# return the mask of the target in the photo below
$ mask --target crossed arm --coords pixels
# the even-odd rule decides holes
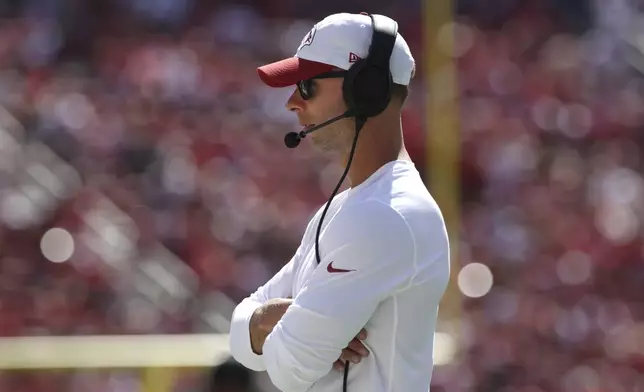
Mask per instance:
[[[261,356],[265,340],[292,303],[293,299],[289,296],[288,298],[271,298],[255,308],[250,315],[247,329],[249,334],[248,339],[241,335],[241,340],[250,342],[250,349],[252,353],[246,353],[246,361],[239,356],[238,360],[248,367],[257,370],[265,370],[264,366],[255,361],[257,356]],[[367,339],[367,331],[363,328],[347,345],[343,350],[339,358],[334,362],[333,367],[339,371],[343,370],[345,362],[359,363],[365,357],[369,355],[369,351],[362,342]],[[260,291],[275,291],[286,286],[291,287],[292,283],[286,279],[290,274],[289,269],[293,265],[287,265],[263,287],[254,294],[255,298],[261,295]],[[233,350],[233,354],[241,355],[240,344],[233,345],[231,340],[231,348],[236,346],[238,350]],[[236,338],[240,330],[231,329],[231,335],[235,331]]]
[[[333,250],[323,257],[321,265],[314,270],[303,288],[292,301],[293,273],[298,267],[298,254],[270,281],[245,300],[236,308],[231,329],[231,352],[239,362],[254,370],[266,370],[274,385],[284,392],[306,391],[317,381],[329,372],[348,347],[357,347],[354,341],[382,300],[392,293],[409,285],[414,275],[414,244],[406,223],[395,211],[376,202],[366,202],[349,214],[335,216],[333,223],[342,230],[326,230],[324,248]],[[330,273],[325,266],[332,262],[338,268],[352,270],[345,273]]]

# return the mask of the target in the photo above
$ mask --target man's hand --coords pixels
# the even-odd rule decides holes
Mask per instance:
[[[261,356],[263,347],[266,337],[270,334],[274,327],[284,314],[293,301],[291,298],[277,298],[270,300],[255,310],[255,311],[251,317],[250,326],[250,332],[251,346],[254,353]]]
[[[369,356],[369,352],[362,342],[364,340],[367,338],[367,333],[365,329],[362,329],[358,335],[354,339],[350,341],[347,347],[343,350],[341,355],[337,361],[333,365],[334,368],[339,371],[343,371],[345,366],[345,362],[359,363],[363,357]]]

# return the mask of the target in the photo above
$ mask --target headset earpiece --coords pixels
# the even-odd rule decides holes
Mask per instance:
[[[391,93],[393,85],[393,81],[389,71],[369,64],[365,61],[361,64],[357,63],[352,67],[343,84],[343,92],[347,106],[354,109],[358,115],[367,118],[376,116],[385,110],[391,99]]]

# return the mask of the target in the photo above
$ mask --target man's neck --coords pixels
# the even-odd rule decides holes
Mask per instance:
[[[371,165],[358,167],[359,166],[354,167],[355,162],[349,171],[348,178],[350,188],[358,186],[364,182],[381,168],[388,163],[398,160],[411,160],[409,155],[407,154],[406,150],[402,150],[397,156],[392,156],[388,159],[374,160]]]
[[[381,140],[377,144],[377,138],[373,137],[365,137],[365,134],[361,134],[356,149],[348,175],[348,179],[350,187],[355,187],[361,184],[387,163],[398,160],[411,160],[409,155],[404,146],[402,138],[397,138],[389,143],[385,143]],[[344,163],[346,164],[348,160],[348,154]]]

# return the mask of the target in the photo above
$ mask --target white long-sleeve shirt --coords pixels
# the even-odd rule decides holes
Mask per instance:
[[[369,337],[363,342],[371,353],[359,363],[349,365],[348,392],[428,392],[433,368],[433,346],[439,302],[448,283],[450,271],[448,238],[442,215],[412,162],[400,160],[386,164],[360,185],[342,192],[334,199],[324,220],[320,242],[321,262],[318,267],[315,255],[315,236],[322,209],[309,222],[301,243],[292,259],[268,282],[239,304],[234,311],[230,334],[230,346],[233,357],[249,369],[267,372],[274,385],[283,392],[342,392],[343,373],[331,368],[343,350],[364,326]],[[253,354],[250,343],[249,322],[253,311],[270,299],[292,297],[294,301],[265,341],[262,355]]]

